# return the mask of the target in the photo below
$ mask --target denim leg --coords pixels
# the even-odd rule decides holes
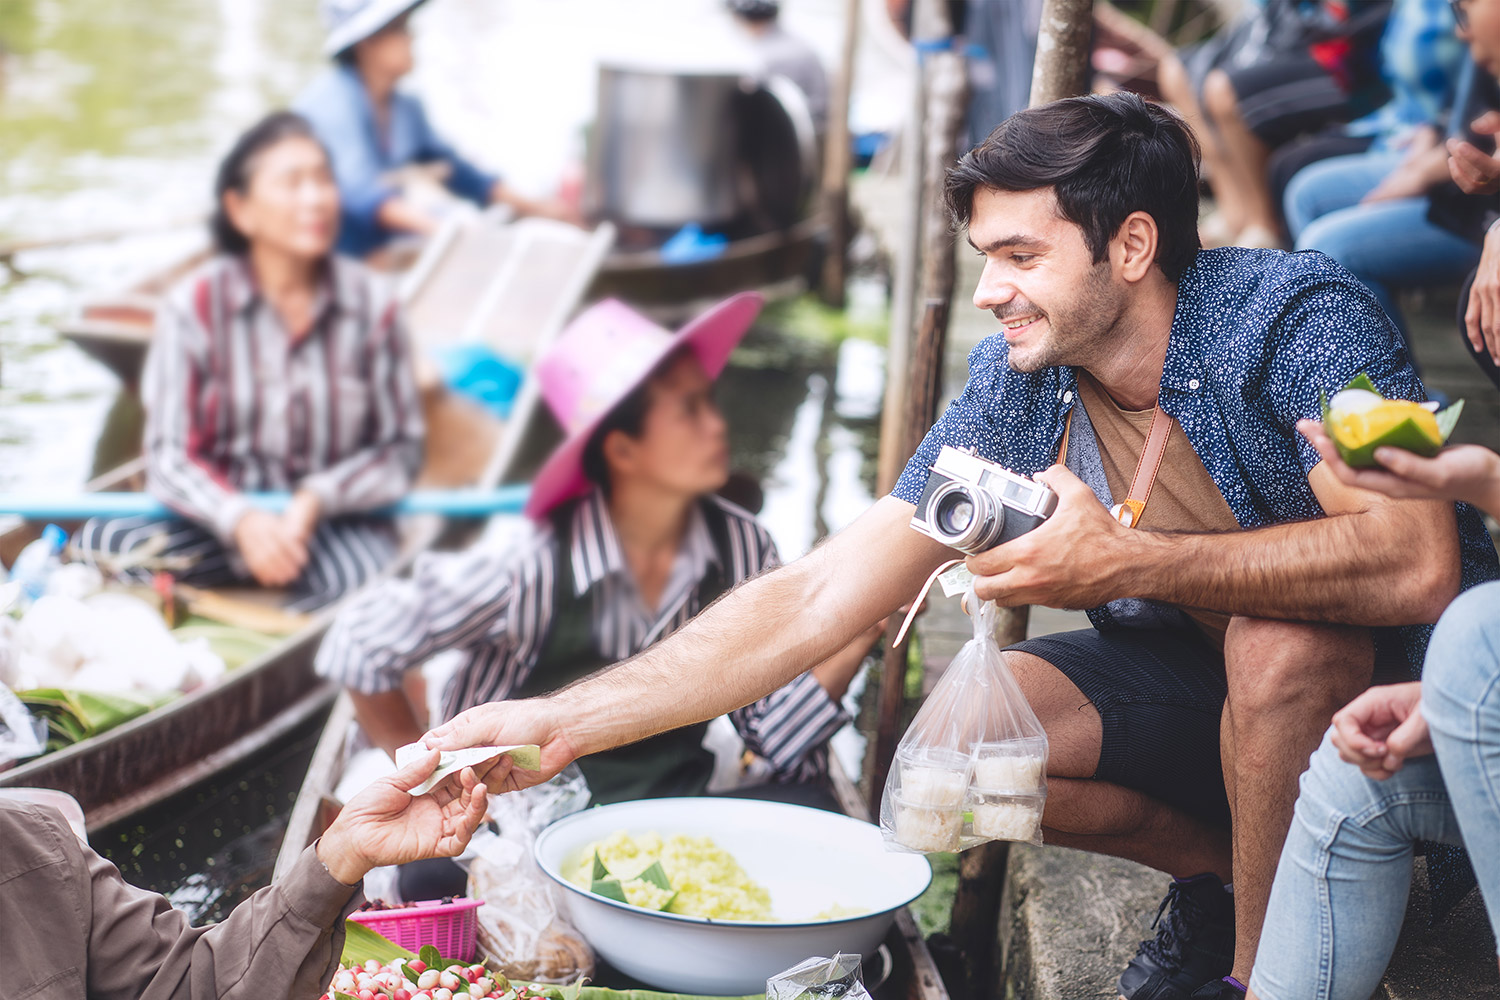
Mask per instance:
[[[1500,580],[1471,588],[1452,603],[1441,618],[1428,649],[1423,674],[1423,711],[1428,721],[1441,770],[1481,888],[1492,926],[1500,928],[1500,584]]]
[[[1316,249],[1335,259],[1371,290],[1392,320],[1401,325],[1400,313],[1393,299],[1393,289],[1400,285],[1418,286],[1460,280],[1478,262],[1479,248],[1451,232],[1427,221],[1428,199],[1410,198],[1355,205],[1334,210],[1310,223],[1297,238],[1297,249]]]
[[[1396,775],[1384,782],[1367,779],[1355,766],[1342,762],[1327,736],[1302,777],[1292,825],[1279,862],[1250,985],[1261,1000],[1367,1000],[1379,984],[1396,944],[1409,894],[1414,843],[1420,839],[1456,844],[1460,832],[1434,756],[1412,759]]]
[[[1315,220],[1335,211],[1353,206],[1378,185],[1401,160],[1400,153],[1362,153],[1328,158],[1314,163],[1297,172],[1287,186],[1283,207],[1288,229],[1294,241],[1299,240],[1302,232]]]

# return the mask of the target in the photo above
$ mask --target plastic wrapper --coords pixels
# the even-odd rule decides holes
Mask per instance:
[[[880,814],[882,832],[890,849],[920,853],[950,853],[995,840],[1041,843],[1041,820],[1046,794],[1047,737],[1008,666],[994,637],[998,609],[977,599],[970,588],[967,600],[974,626],[974,637],[964,645],[926,700],[900,742],[883,793]]]
[[[870,996],[861,978],[860,956],[838,953],[831,958],[814,957],[768,979],[766,986],[766,1000],[870,1000]]]
[[[40,754],[44,751],[48,732],[45,721],[32,715],[26,705],[4,684],[0,682],[0,771],[5,770],[17,762]],[[0,649],[0,657],[5,654]]]
[[[511,979],[566,984],[594,974],[594,952],[567,919],[560,891],[535,862],[532,849],[537,834],[551,822],[588,806],[589,794],[582,775],[574,765],[551,781],[524,791],[490,797],[490,816],[499,830],[481,829],[459,861],[469,872],[469,894],[488,903],[477,911],[479,951],[491,960],[491,965]]]

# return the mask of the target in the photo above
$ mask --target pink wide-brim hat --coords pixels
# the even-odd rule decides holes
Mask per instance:
[[[540,520],[561,503],[586,493],[590,486],[583,469],[583,453],[592,434],[609,412],[645,381],[662,361],[681,347],[691,350],[710,379],[716,379],[759,313],[765,300],[759,293],[750,292],[734,295],[697,316],[674,334],[614,298],[600,302],[575,318],[536,365],[541,394],[562,428],[566,439],[551,455],[535,477],[524,513]]]

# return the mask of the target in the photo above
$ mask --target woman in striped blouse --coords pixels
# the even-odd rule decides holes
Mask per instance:
[[[479,544],[461,553],[430,553],[419,560],[410,578],[373,586],[343,608],[317,653],[316,670],[349,688],[362,724],[372,741],[388,751],[420,738],[426,725],[403,691],[403,675],[441,652],[456,652],[459,663],[444,691],[442,713],[450,717],[477,704],[546,694],[652,646],[674,632],[726,591],[780,563],[771,537],[749,512],[715,495],[729,477],[727,425],[712,399],[713,382],[760,309],[760,296],[744,293],[720,304],[673,335],[616,301],[604,301],[578,317],[536,365],[542,396],[563,427],[566,438],[535,477],[527,510],[537,529],[510,549]],[[751,756],[741,782],[763,784],[762,796],[829,806],[827,740],[849,720],[839,702],[879,630],[874,628],[775,692],[730,714]],[[703,746],[706,726],[701,724],[579,761],[596,802],[705,793],[715,759]],[[704,676],[715,676],[717,664],[703,663]]]
[[[113,564],[168,567],[183,582],[206,585],[246,582],[291,589],[298,609],[319,607],[377,574],[397,553],[393,524],[366,512],[391,504],[407,491],[422,459],[424,427],[400,310],[384,283],[361,265],[333,254],[340,203],[325,151],[303,118],[282,111],[266,118],[241,137],[219,168],[212,232],[218,253],[173,290],[161,311],[143,379],[148,489],[181,518],[127,518],[86,524],[78,542],[86,554],[111,554]],[[288,490],[293,498],[280,515],[256,508],[245,493]]]

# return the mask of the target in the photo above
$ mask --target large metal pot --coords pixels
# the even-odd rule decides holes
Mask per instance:
[[[792,223],[816,176],[816,141],[807,107],[796,87],[779,78],[764,84],[752,77],[733,73],[689,72],[619,66],[600,66],[597,111],[590,137],[585,202],[590,215],[622,225],[671,230],[692,222],[712,229],[750,220],[753,229],[781,228]]]

